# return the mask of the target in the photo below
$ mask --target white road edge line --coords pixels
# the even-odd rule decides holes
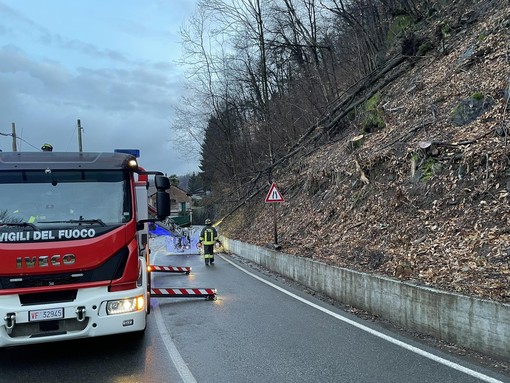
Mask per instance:
[[[342,321],[389,342],[410,351],[451,368],[472,376],[485,382],[494,383],[504,383],[501,381],[450,361],[396,339],[379,332],[342,316],[307,300],[288,291],[252,273],[239,266],[224,256],[219,255],[221,258],[235,267],[254,278],[259,280],[264,283],[287,295]]]
[[[167,350],[169,356],[177,370],[183,381],[183,383],[197,383],[197,381],[192,374],[177,348],[173,342],[163,319],[160,308],[159,303],[152,308],[152,312],[155,314],[155,318],[160,335],[161,338]],[[162,252],[166,254],[166,248],[162,246],[152,254],[150,258],[152,262],[158,253]],[[151,302],[147,303],[151,305]]]
[[[163,342],[172,361],[179,373],[184,383],[197,383],[197,381],[192,374],[187,365],[180,354],[172,340],[167,328],[163,320],[159,304],[151,310],[155,315],[157,326]]]

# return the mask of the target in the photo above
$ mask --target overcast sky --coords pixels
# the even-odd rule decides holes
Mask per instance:
[[[12,151],[12,137],[2,135],[11,133],[11,123],[16,125],[18,151],[37,151],[45,141],[52,144],[55,151],[78,151],[77,119],[81,119],[83,151],[112,151],[117,148],[135,148],[141,151],[140,164],[148,170],[158,170],[169,174],[183,175],[198,170],[199,158],[185,157],[182,151],[177,152],[172,141],[173,134],[170,128],[173,117],[173,107],[180,101],[183,73],[176,62],[180,57],[180,38],[178,32],[181,26],[193,13],[196,0],[0,0],[0,134],[0,150]]]

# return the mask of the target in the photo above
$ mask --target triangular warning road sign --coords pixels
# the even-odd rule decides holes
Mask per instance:
[[[267,195],[265,201],[267,203],[280,202],[284,202],[284,199],[280,192],[278,191],[276,187],[276,183],[273,182]]]

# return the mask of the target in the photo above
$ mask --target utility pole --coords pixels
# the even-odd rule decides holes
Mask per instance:
[[[16,132],[15,128],[15,124],[13,121],[12,126],[12,150],[13,152],[17,152]]]
[[[79,152],[81,153],[83,151],[82,148],[82,130],[81,123],[80,119],[77,119],[78,138]]]

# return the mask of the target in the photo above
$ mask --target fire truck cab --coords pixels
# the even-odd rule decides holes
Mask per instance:
[[[170,213],[169,195],[164,191],[170,187],[168,178],[159,172],[147,172],[140,168],[134,155],[120,153],[0,152],[0,347],[48,342],[132,332],[144,332],[150,305],[150,277],[147,269],[149,253],[148,244],[148,222],[165,219]],[[148,182],[153,182],[157,191],[155,197],[157,218],[148,218]]]

